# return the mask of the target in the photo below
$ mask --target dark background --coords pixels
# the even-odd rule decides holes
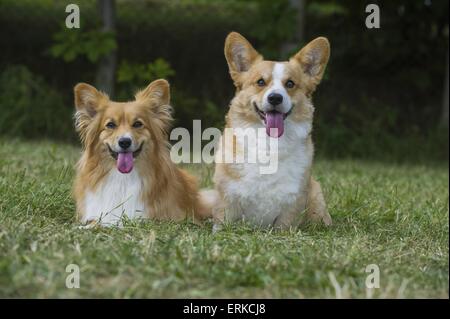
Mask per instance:
[[[112,1],[0,0],[0,136],[34,139],[48,138],[77,144],[72,122],[73,106],[73,86],[78,82],[88,82],[107,91],[118,101],[132,98],[134,91],[159,77],[166,77],[171,83],[176,126],[190,127],[193,119],[201,119],[203,128],[210,126],[222,126],[229,101],[235,93],[223,53],[224,38],[231,31],[241,32],[267,59],[284,60],[316,36],[327,36],[331,43],[331,56],[325,77],[314,96],[316,109],[314,135],[318,157],[437,163],[448,162],[448,0],[363,1],[297,0],[160,0]],[[64,24],[67,14],[64,9],[68,3],[78,3],[81,13],[81,29],[67,29]],[[365,8],[368,3],[378,4],[381,12],[381,29],[367,29]],[[113,73],[113,87],[100,78],[102,73]],[[105,14],[109,8],[114,14]]]

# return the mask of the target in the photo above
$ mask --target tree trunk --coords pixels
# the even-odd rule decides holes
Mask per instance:
[[[116,50],[114,50],[108,54],[104,56],[100,59],[97,71],[96,80],[97,87],[112,97],[114,96],[115,77],[116,65],[117,63]],[[100,13],[103,25],[102,30],[104,32],[115,32],[116,13],[115,10],[115,0],[98,0],[98,6]]]
[[[443,103],[441,117],[440,122],[442,126],[448,128],[449,126],[449,56],[447,51],[447,56],[446,73],[446,77],[444,82],[444,86]]]
[[[296,49],[305,41],[304,36],[305,14],[306,4],[306,0],[289,0],[290,5],[296,12],[296,27],[294,37],[292,41],[284,43],[281,49],[282,56],[294,53],[292,51]]]

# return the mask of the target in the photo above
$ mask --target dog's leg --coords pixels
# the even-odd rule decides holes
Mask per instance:
[[[295,214],[281,214],[283,215],[279,215],[275,220],[273,224],[273,228],[277,230],[288,230],[292,227],[295,227],[294,223],[293,225],[295,218],[292,216]]]
[[[321,221],[328,226],[332,224],[332,219],[328,212],[326,204],[321,187],[320,183],[316,181],[311,177],[308,195],[308,205],[307,210],[305,216],[305,221],[310,221],[314,223],[320,223]]]
[[[215,206],[212,208],[213,224],[212,233],[213,231],[213,235],[222,229],[225,218],[225,205],[222,199],[221,198],[215,202]]]
[[[222,208],[217,207],[213,209],[213,222],[212,233],[214,234],[222,230],[223,226],[224,218],[224,209]]]
[[[306,191],[304,196],[300,196],[296,203],[295,208],[287,212],[282,212],[275,220],[273,224],[273,228],[280,230],[288,230],[293,227],[297,227],[298,225],[302,223],[302,218],[306,209],[307,201]]]
[[[238,203],[232,202],[227,202],[221,197],[216,206],[213,209],[213,223],[214,221],[213,229],[213,233],[220,231],[223,227],[223,223],[233,223],[237,221],[242,220],[243,214],[242,207]]]

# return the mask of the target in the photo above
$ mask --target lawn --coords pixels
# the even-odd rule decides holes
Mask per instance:
[[[74,164],[80,154],[77,147],[50,142],[27,142],[2,139],[0,143],[0,297],[78,297],[173,298],[240,297],[312,298],[322,297],[381,298],[433,297],[449,298],[449,272],[448,165],[397,165],[388,163],[317,159],[313,171],[324,188],[334,222],[331,228],[308,226],[285,232],[253,230],[245,225],[229,225],[215,236],[211,232],[211,222],[202,227],[188,222],[178,224],[165,222],[127,223],[124,228],[79,230],[74,218],[74,204],[70,195]],[[366,265],[377,264],[380,270],[380,289],[366,290]],[[80,269],[80,289],[68,289],[65,284],[67,264],[77,264]],[[211,167],[187,167],[202,180],[202,186],[210,186]]]

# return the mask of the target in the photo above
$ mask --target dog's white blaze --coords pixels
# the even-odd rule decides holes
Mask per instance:
[[[283,85],[282,84],[282,80],[284,76],[285,70],[285,65],[281,63],[275,63],[272,74],[272,77],[274,85],[272,86],[279,88],[285,92],[286,92]]]
[[[272,93],[277,93],[282,95],[283,101],[279,110],[284,113],[287,113],[291,108],[291,101],[289,96],[284,86],[283,81],[285,77],[285,64],[281,63],[275,63],[272,72],[272,83],[265,93],[263,97],[263,111],[270,110],[272,107],[268,101],[268,96]]]
[[[87,191],[85,199],[85,214],[83,217],[82,222],[86,223],[92,220],[97,220],[102,226],[120,225],[121,217],[125,216],[130,219],[144,217],[145,208],[142,199],[142,181],[136,168],[128,174],[123,174],[114,169],[105,177],[95,191]]]

